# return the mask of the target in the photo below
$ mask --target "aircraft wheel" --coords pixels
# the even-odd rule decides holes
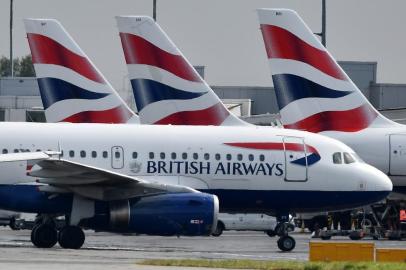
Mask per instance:
[[[35,237],[35,231],[38,226],[39,225],[34,225],[34,226],[31,231],[31,241],[34,245]]]
[[[63,248],[70,249],[80,249],[84,243],[85,239],[85,236],[83,231],[80,227],[76,226],[64,226],[59,233],[58,241],[60,246]]]
[[[212,233],[212,236],[218,237],[219,236],[222,234],[225,227],[223,223],[220,220],[217,224],[216,230]]]
[[[46,224],[41,224],[34,227],[31,233],[31,240],[34,245],[35,246],[39,248],[50,248],[54,246],[57,242],[58,237],[57,236],[57,231],[53,226]]]
[[[20,230],[20,229],[17,225],[16,220],[14,217],[10,219],[9,226],[12,230]]]
[[[278,247],[281,251],[288,252],[294,249],[296,243],[293,237],[287,236],[283,236],[279,238],[277,242]]]

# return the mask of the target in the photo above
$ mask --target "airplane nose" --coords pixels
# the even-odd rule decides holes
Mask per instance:
[[[380,182],[382,182],[382,189],[386,191],[391,192],[393,189],[393,184],[391,180],[387,175],[380,171],[379,171],[382,175]]]
[[[386,174],[379,170],[374,167],[367,164],[363,164],[368,167],[367,169],[370,173],[366,175],[370,175],[369,176],[367,180],[371,181],[371,179],[375,179],[373,181],[373,187],[370,188],[373,189],[373,191],[384,192],[388,193],[392,191],[393,187],[392,181],[390,179]]]

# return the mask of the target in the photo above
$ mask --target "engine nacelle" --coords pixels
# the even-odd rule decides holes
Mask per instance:
[[[219,206],[218,198],[214,195],[203,193],[174,193],[143,197],[135,199],[125,200],[110,202],[108,209],[104,209],[102,213],[98,213],[93,221],[93,228],[100,229],[105,229],[110,231],[127,232],[152,235],[162,235],[166,236],[175,235],[184,235],[188,236],[209,235],[216,229]],[[104,212],[108,210],[108,215]],[[101,223],[105,225],[100,227]]]

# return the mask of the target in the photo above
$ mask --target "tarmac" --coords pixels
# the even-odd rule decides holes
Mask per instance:
[[[153,259],[157,258],[166,259],[175,259],[182,258],[193,259],[197,258],[206,259],[243,259],[266,260],[295,260],[306,261],[308,257],[309,241],[323,241],[321,240],[311,240],[310,235],[296,232],[290,235],[296,239],[296,247],[294,251],[285,253],[278,250],[276,243],[277,237],[272,238],[261,232],[225,232],[219,237],[168,237],[121,235],[106,233],[97,233],[90,231],[86,231],[86,241],[82,249],[78,250],[61,249],[58,245],[50,249],[40,249],[33,246],[30,241],[30,230],[13,231],[7,228],[0,228],[0,269],[11,269],[15,270],[24,269],[79,269],[83,270],[92,269],[167,269],[167,267],[141,266],[136,264],[144,259]],[[382,240],[375,241],[369,239],[364,241],[375,242],[377,247],[405,247],[406,242]],[[341,241],[351,241],[346,237],[337,237],[332,240]],[[195,268],[182,268],[176,267],[175,269],[197,269]]]

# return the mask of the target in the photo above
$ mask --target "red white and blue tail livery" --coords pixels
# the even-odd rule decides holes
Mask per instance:
[[[333,131],[348,132],[356,132],[372,126],[387,125],[390,121],[381,117],[356,86],[337,63],[295,11],[283,9],[259,9],[258,13],[260,25],[270,66],[282,122],[285,128],[289,128],[305,130],[313,132]]]
[[[320,133],[339,140],[352,147],[362,159],[389,175],[394,185],[394,193],[406,194],[406,156],[403,151],[406,147],[406,126],[394,122],[381,115],[368,101],[362,93],[337,63],[295,11],[284,9],[258,9],[260,25],[271,70],[278,104],[280,109],[281,120],[284,127]]]
[[[194,125],[248,125],[230,112],[226,108],[214,92],[200,76],[162,29],[152,18],[144,16],[117,16],[117,21],[126,62],[139,116],[142,123],[151,124]]]
[[[24,21],[38,83],[47,121],[52,122],[97,123],[139,123],[138,118],[129,108],[77,44],[58,21],[51,19],[25,19]]]

